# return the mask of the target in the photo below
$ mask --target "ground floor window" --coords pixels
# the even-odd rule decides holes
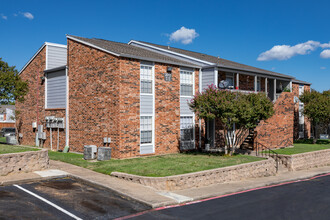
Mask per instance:
[[[152,143],[152,116],[141,116],[140,122],[141,134],[141,144]]]
[[[184,150],[189,149],[194,149],[194,125],[193,116],[182,116],[184,117],[180,117],[180,148]]]

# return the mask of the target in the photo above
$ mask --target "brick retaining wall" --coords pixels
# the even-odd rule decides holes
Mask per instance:
[[[326,149],[328,150],[323,150],[304,153],[292,155],[278,155],[282,164],[286,167],[287,167],[289,171],[293,171],[309,169],[311,168],[325,166],[330,165],[330,150]]]
[[[41,149],[43,150],[35,151],[30,151],[17,153],[1,154],[0,157],[0,176],[2,176],[14,173],[25,172],[29,172],[46,169],[49,167],[49,163],[48,150],[46,149]]]
[[[112,172],[111,175],[112,176],[132,182],[152,187],[158,190],[177,190],[196,187],[200,187],[218,183],[224,183],[242,180],[242,179],[262,177],[276,175],[275,162],[272,158],[268,158],[270,159],[255,162],[226,167],[191,173],[179,175],[164,177],[147,177],[129,174],[118,172]]]

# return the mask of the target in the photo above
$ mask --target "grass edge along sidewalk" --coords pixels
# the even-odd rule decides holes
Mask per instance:
[[[290,148],[286,148],[274,150],[277,154],[291,155],[316,151],[328,149],[330,149],[330,140],[318,140],[316,144],[312,144],[311,141],[312,140],[303,140],[301,141],[296,141],[298,142],[294,143],[294,147]]]
[[[41,149],[42,148],[36,148],[23,146],[9,145],[4,144],[0,144],[0,156],[1,154],[16,153],[30,151],[37,151]]]
[[[49,151],[49,158],[52,160],[57,160],[79,166],[101,173],[110,175],[114,171],[143,176],[156,177],[160,177],[176,175],[195,172],[217,168],[218,168],[263,160],[265,159],[252,156],[244,155],[225,156],[204,154],[200,153],[183,153],[155,156],[126,159],[112,159],[109,161],[85,161],[82,154],[54,152]]]

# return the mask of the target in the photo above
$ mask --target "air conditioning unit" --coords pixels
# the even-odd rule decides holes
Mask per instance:
[[[111,158],[111,148],[109,147],[99,147],[98,150],[97,160],[102,161],[106,160],[110,160]]]
[[[93,145],[84,145],[84,159],[87,160],[91,160],[96,158],[97,148],[97,146]]]
[[[17,140],[15,135],[9,135],[11,136],[6,136],[6,143],[11,145],[15,145],[18,144]]]

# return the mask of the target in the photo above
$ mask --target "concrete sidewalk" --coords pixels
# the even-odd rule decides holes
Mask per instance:
[[[125,197],[133,199],[143,203],[153,208],[180,203],[218,196],[226,194],[255,188],[270,185],[307,178],[326,173],[330,173],[330,166],[301,171],[289,172],[283,172],[279,173],[275,176],[244,180],[243,181],[220,184],[216,184],[209,186],[168,192],[155,190],[155,189],[138,184],[133,183],[103,174],[99,173],[80,167],[58,161],[50,160],[50,170],[45,171],[4,176],[0,177],[0,185],[9,185],[15,183],[19,183],[31,181],[37,181],[52,178],[57,178],[66,176],[70,176],[85,182],[105,187],[117,192]]]

